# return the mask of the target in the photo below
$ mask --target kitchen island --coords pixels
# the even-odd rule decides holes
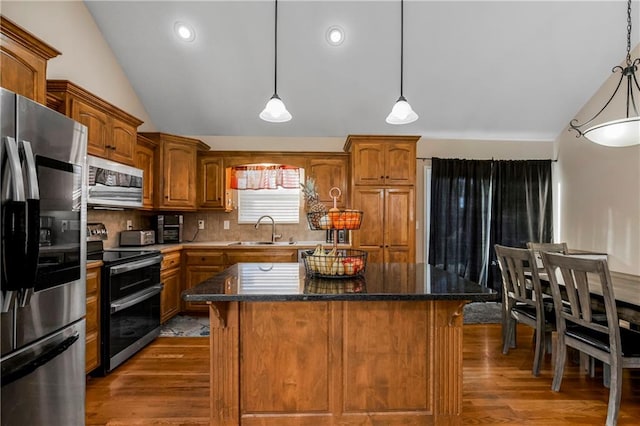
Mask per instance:
[[[466,302],[497,300],[496,293],[455,275],[424,264],[369,264],[363,277],[335,279],[306,277],[304,265],[296,263],[239,263],[183,293],[183,300],[209,303],[210,319],[211,425],[395,425],[460,424],[462,400],[462,313]]]

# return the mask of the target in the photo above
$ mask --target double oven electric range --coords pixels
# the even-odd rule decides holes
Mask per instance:
[[[160,296],[163,286],[160,280],[161,253],[156,250],[132,250],[104,249],[102,239],[106,232],[103,224],[88,224],[87,260],[101,260],[103,264],[101,278],[100,326],[101,330],[101,365],[93,373],[104,376],[160,335]]]

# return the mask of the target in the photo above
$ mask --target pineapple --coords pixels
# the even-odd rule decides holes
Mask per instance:
[[[327,229],[323,224],[322,218],[327,214],[327,207],[318,200],[319,196],[317,192],[314,178],[310,177],[306,179],[306,184],[301,184],[305,201],[305,211],[312,214],[307,215],[312,229]]]

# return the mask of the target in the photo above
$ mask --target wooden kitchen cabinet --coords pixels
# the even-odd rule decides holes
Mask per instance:
[[[135,157],[135,167],[143,170],[143,202],[142,209],[147,210],[151,210],[155,208],[156,204],[155,189],[157,176],[156,165],[156,159],[158,146],[157,142],[151,140],[140,134],[137,137]]]
[[[87,126],[88,130],[87,150],[88,154],[133,166],[135,162],[135,154],[137,134],[137,127],[141,125],[142,121],[69,81],[63,80],[47,80],[47,103],[49,107],[58,111]]]
[[[161,281],[163,284],[163,289],[161,293],[161,303],[160,307],[161,319],[161,323],[164,323],[179,313],[181,309],[181,264],[180,260],[181,256],[181,251],[172,251],[174,252],[165,253],[163,259],[161,266]]]
[[[235,249],[227,250],[225,254],[225,259],[227,266],[229,266],[243,262],[266,262],[275,263],[298,262],[298,254],[297,249],[280,248],[272,249],[267,248],[265,249],[253,249]]]
[[[382,136],[350,135],[345,144],[345,150],[351,152],[352,208],[364,211],[361,228],[352,234],[353,239],[352,243],[353,247],[368,251],[368,262],[384,262],[411,263],[415,261],[415,246],[416,242],[415,217],[416,144],[420,136]]]
[[[158,143],[159,147],[156,169],[159,175],[157,180],[157,208],[161,210],[192,211],[197,209],[197,151],[205,151],[210,148],[200,140],[163,133],[140,133],[145,137]]]
[[[184,250],[184,256],[185,272],[184,289],[188,289],[193,287],[225,269],[225,258],[223,250],[210,250],[200,249],[198,250]],[[187,312],[200,312],[204,313],[208,312],[208,308],[205,302],[183,302],[183,310]]]
[[[225,168],[223,158],[219,153],[211,152],[206,152],[198,155],[198,169],[197,173],[198,179],[198,205],[199,209],[208,209],[221,210],[225,209],[226,203]]]
[[[312,177],[315,179],[317,191],[319,195],[319,200],[329,207],[333,207],[333,200],[329,194],[331,188],[336,187],[341,190],[341,195],[337,202],[337,208],[345,208],[349,199],[349,188],[348,173],[349,157],[344,155],[334,156],[325,155],[324,157],[313,158],[309,160],[305,173],[306,177]]]
[[[85,363],[85,372],[88,374],[100,365],[100,293],[101,273],[102,261],[89,262],[87,266],[86,277],[86,330]]]
[[[47,62],[61,53],[3,16],[0,16],[0,86],[13,92],[45,105],[47,100],[46,74]]]
[[[353,203],[361,210],[365,212],[361,227],[357,232],[352,233],[354,246],[368,252],[368,262],[385,262],[408,263],[414,262],[415,254],[415,192],[414,188],[403,187],[399,188],[376,188],[360,187],[355,189]]]
[[[415,185],[416,167],[416,143],[419,138],[418,136],[388,136],[350,135],[347,139],[344,150],[352,153],[353,185]]]

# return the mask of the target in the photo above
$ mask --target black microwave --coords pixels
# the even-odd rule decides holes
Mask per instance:
[[[181,243],[183,240],[183,215],[156,215],[156,234],[157,242],[161,244],[166,243]]]

